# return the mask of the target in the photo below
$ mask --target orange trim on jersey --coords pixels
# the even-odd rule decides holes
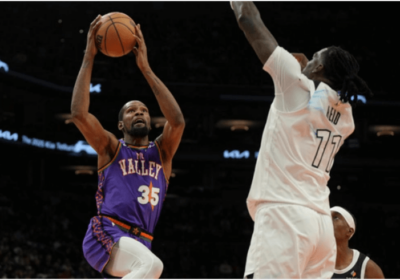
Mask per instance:
[[[119,142],[117,149],[117,150],[114,156],[110,162],[104,166],[102,168],[98,169],[98,173],[99,173],[104,170],[108,167],[114,162],[120,151],[121,147],[121,142]]]
[[[167,184],[169,184],[169,180],[166,177],[164,170],[165,170],[162,157],[162,154],[158,143],[156,139],[154,142],[155,143],[159,153],[161,163],[163,170],[165,180],[166,178]],[[171,171],[172,173],[172,168]]]
[[[142,236],[152,241],[153,239],[154,238],[150,235],[143,232],[141,232],[141,236]]]
[[[104,217],[108,219],[115,224],[129,231],[131,230],[131,226],[128,225],[123,223],[122,222],[110,217],[106,216],[102,216],[100,217]],[[142,237],[149,239],[151,241],[153,240],[153,236],[144,232],[140,232],[140,236],[144,236]]]
[[[139,149],[143,149],[148,148],[149,145],[145,146],[136,146],[129,144],[125,144],[129,147]]]

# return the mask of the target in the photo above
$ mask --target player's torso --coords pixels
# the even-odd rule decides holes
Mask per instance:
[[[168,184],[165,178],[164,172],[158,148],[154,142],[150,142],[149,147],[137,147],[126,145],[122,142],[116,156],[110,164],[103,170],[99,171],[99,186],[96,198],[99,214],[107,215],[138,226],[152,233],[158,220],[166,193]]]
[[[317,89],[311,95],[310,101],[304,109],[291,113],[279,112],[272,103],[262,138],[261,145],[249,199],[255,201],[262,201],[292,203],[308,206],[319,212],[329,214],[329,204],[328,199],[329,191],[326,187],[329,176],[329,172],[332,167],[335,155],[344,141],[354,131],[354,123],[350,104],[340,103],[336,92],[321,83]]]
[[[335,269],[332,279],[361,279],[365,278],[366,265],[369,259],[368,257],[358,251],[353,249],[353,259],[349,266],[341,270],[337,270]]]

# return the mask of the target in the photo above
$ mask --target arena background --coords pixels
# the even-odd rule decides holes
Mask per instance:
[[[273,96],[273,84],[240,30],[228,2],[0,2],[0,154],[0,278],[101,278],[83,259],[81,245],[90,217],[96,214],[95,195],[97,186],[96,160],[75,125],[64,125],[65,116],[69,113],[72,89],[82,61],[89,24],[97,15],[115,11],[125,12],[141,25],[147,44],[150,66],[176,97],[186,119],[186,127],[181,144],[173,163],[173,174],[162,214],[154,234],[153,251],[164,262],[165,268],[161,278],[242,278],[253,225],[244,203],[250,186],[262,132]],[[388,278],[400,277],[399,241],[400,131],[398,77],[399,53],[397,35],[399,2],[257,2],[262,18],[281,46],[292,52],[303,52],[310,58],[314,52],[331,45],[341,46],[355,55],[361,67],[360,74],[374,91],[374,97],[362,96],[354,112],[356,129],[336,156],[329,183],[331,204],[348,208],[357,218],[357,230],[349,245],[373,258]],[[96,58],[93,74],[90,112],[97,116],[105,128],[121,137],[116,125],[119,108],[128,100],[137,99],[148,105],[153,119],[152,140],[161,133],[163,121],[156,99],[136,65],[133,53],[121,58],[110,58],[99,53]]]

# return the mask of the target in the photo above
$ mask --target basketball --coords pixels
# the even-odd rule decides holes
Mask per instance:
[[[131,52],[136,43],[136,38],[132,35],[135,34],[135,22],[127,15],[123,13],[117,12],[113,12],[102,16],[100,20],[101,25],[96,34],[96,45],[99,50],[104,54],[111,57],[120,57],[125,55]]]

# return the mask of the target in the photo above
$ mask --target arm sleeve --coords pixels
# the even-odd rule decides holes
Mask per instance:
[[[278,46],[274,51],[265,64],[263,69],[270,74],[274,82],[275,92],[275,96],[274,105],[276,109],[285,112],[293,112],[305,107],[310,99],[310,94],[311,90],[314,90],[314,83],[302,74],[300,65],[293,55],[281,47]]]

